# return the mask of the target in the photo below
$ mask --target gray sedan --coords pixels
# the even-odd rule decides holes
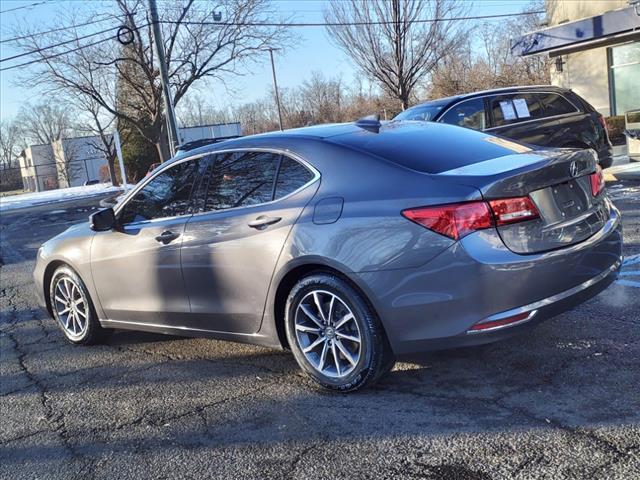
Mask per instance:
[[[539,150],[487,134],[443,124],[398,121],[383,125],[374,122],[321,126],[241,138],[203,147],[159,167],[114,208],[95,213],[88,223],[74,226],[40,248],[34,275],[40,301],[72,344],[90,344],[102,340],[110,329],[129,329],[222,339],[291,349],[300,367],[317,383],[332,390],[351,391],[372,383],[391,369],[397,356],[430,350],[491,342],[516,333],[529,331],[533,326],[598,294],[616,278],[621,264],[622,235],[619,213],[606,196],[603,178],[593,150]]]

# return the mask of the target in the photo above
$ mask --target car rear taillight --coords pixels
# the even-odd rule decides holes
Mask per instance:
[[[484,202],[470,202],[468,203],[462,203],[419,208],[404,210],[402,215],[412,221],[429,229],[453,239],[457,240],[470,233],[477,230],[489,228],[494,225],[488,205]]]
[[[605,130],[606,132],[607,130],[607,125],[605,117],[601,115],[598,115],[598,120],[599,122]]]
[[[603,172],[601,167],[598,164],[596,167],[596,172],[590,175],[591,190],[594,197],[598,195],[604,190],[605,186],[605,181]]]
[[[532,219],[539,218],[538,210],[532,200],[528,197],[521,197],[504,199],[490,200],[489,204],[494,214],[497,226],[509,224]]]
[[[472,232],[496,226],[504,225],[532,219],[539,217],[538,211],[529,197],[513,198],[494,200],[487,202],[482,201],[423,207],[405,210],[401,213],[404,217],[422,226],[453,239],[457,240]]]

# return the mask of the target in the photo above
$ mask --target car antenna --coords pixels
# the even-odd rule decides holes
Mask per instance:
[[[380,121],[380,117],[378,113],[366,116],[359,119],[355,122],[355,125],[363,129],[370,131],[374,133],[379,133],[381,125]]]

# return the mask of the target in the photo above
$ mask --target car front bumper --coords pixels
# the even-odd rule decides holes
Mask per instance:
[[[492,342],[526,330],[597,295],[616,279],[622,262],[622,229],[619,212],[612,204],[610,218],[599,232],[581,243],[561,249],[538,254],[518,255],[507,249],[494,229],[479,231],[464,238],[419,269],[355,273],[354,280],[364,286],[382,321],[393,350],[397,355]],[[528,312],[534,312],[516,321],[484,330],[471,330],[480,322],[492,322]]]

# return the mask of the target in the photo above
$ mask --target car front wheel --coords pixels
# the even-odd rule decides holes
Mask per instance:
[[[55,271],[50,284],[50,300],[52,313],[60,328],[69,342],[76,344],[88,345],[97,343],[107,336],[108,330],[102,328],[99,322],[92,302],[86,287],[76,272],[66,266],[62,266]]]
[[[301,279],[293,288],[288,298],[286,309],[286,331],[289,344],[300,367],[316,382],[324,388],[345,392],[354,391],[373,383],[393,367],[394,357],[379,319],[362,295],[343,279],[329,273],[316,273]]]

